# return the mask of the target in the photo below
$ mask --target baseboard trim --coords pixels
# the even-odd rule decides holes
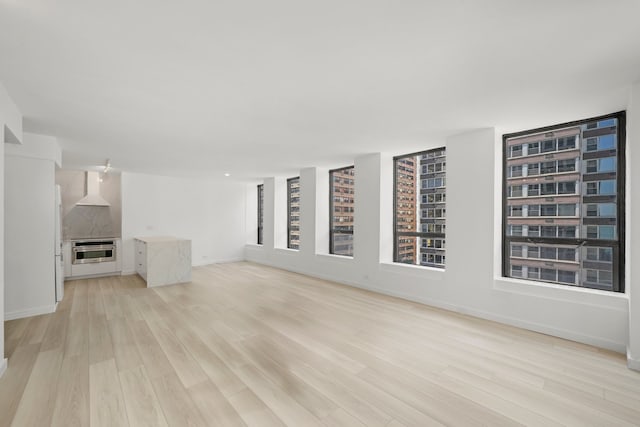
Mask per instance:
[[[215,260],[207,260],[206,262],[200,263],[195,263],[191,266],[193,267],[201,267],[209,265],[220,264],[237,262],[241,262],[245,261],[245,257],[238,257],[236,258],[221,259]]]
[[[51,313],[55,312],[56,308],[56,303],[51,305],[37,307],[21,310],[9,312],[5,312],[5,321],[13,320],[28,317],[45,314]]]
[[[628,352],[627,354],[627,364],[628,368],[640,372],[640,360],[636,359],[634,359]]]
[[[5,358],[0,361],[0,378],[2,377],[6,370],[8,365],[8,362],[6,358]]]

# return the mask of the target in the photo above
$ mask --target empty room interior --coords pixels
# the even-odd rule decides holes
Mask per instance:
[[[231,1],[84,1],[0,0],[0,223],[0,394],[0,426],[517,426],[640,426],[640,1],[463,0]]]

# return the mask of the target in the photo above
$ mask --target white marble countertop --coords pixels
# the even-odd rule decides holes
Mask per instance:
[[[180,238],[169,236],[146,236],[142,237],[135,237],[134,239],[142,241],[147,243],[158,242],[166,242],[181,241],[190,240],[188,239]]]

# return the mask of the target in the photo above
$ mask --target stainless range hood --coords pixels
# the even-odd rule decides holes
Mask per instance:
[[[86,171],[86,196],[77,202],[75,206],[103,206],[107,207],[111,205],[100,196],[99,192],[100,182],[100,177],[98,172]]]

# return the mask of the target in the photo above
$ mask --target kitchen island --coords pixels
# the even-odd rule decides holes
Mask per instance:
[[[134,238],[135,246],[135,257],[136,271],[146,282],[148,287],[160,286],[187,282],[191,281],[191,240],[167,236],[149,236],[147,237],[138,237]]]

